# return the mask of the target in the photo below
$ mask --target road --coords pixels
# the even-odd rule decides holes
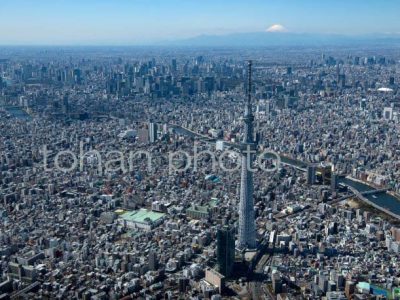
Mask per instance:
[[[260,278],[264,273],[264,269],[267,264],[269,264],[272,258],[272,255],[268,254],[262,256],[262,257],[257,264],[254,271],[255,275],[255,279],[249,282],[249,291],[251,294],[251,299],[255,300],[276,299],[276,297],[271,293],[263,282]],[[261,276],[256,276],[259,275]]]

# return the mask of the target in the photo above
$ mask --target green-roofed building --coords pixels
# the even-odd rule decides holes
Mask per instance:
[[[164,221],[165,213],[155,212],[145,209],[138,209],[140,210],[126,212],[120,215],[120,222],[125,226],[129,228],[136,229],[138,228],[146,230],[150,230],[155,227],[161,224]]]
[[[210,202],[208,203],[209,205],[209,207],[214,208],[218,207],[219,206],[219,202],[220,202],[218,198],[211,198]]]
[[[193,219],[208,219],[211,215],[210,207],[208,206],[203,206],[191,204],[193,205],[185,211],[188,216],[189,217]]]
[[[368,293],[369,295],[371,288],[371,287],[369,283],[367,282],[359,282],[356,286],[356,287],[360,293]]]
[[[393,299],[400,299],[400,288],[394,288],[393,291],[393,296],[392,294]]]
[[[219,205],[219,200],[216,198],[211,198],[211,199],[207,204],[202,206],[193,204],[186,210],[186,213],[190,218],[195,219],[207,219],[213,216],[214,213],[218,211]]]

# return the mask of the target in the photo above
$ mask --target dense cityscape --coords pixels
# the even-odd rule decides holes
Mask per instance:
[[[0,53],[0,299],[400,299],[400,93],[400,55],[396,47],[361,49],[348,48],[214,49],[202,48],[2,47]]]

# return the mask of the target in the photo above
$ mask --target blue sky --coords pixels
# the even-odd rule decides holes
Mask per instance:
[[[0,0],[0,44],[144,44],[156,41],[171,40],[206,34],[222,34],[238,32],[253,32],[262,31],[274,24],[280,24],[292,32],[355,34],[384,33],[400,33],[400,0],[394,0]]]

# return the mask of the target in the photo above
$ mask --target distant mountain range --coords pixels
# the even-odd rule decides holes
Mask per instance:
[[[332,45],[400,45],[400,35],[379,34],[361,35],[354,36],[333,34],[319,34],[297,33],[255,32],[248,33],[236,33],[224,35],[202,35],[191,38],[173,41],[163,42],[162,45],[181,46],[203,46],[222,47],[226,46],[235,47],[251,47],[284,46],[316,46],[321,45],[325,46]]]

